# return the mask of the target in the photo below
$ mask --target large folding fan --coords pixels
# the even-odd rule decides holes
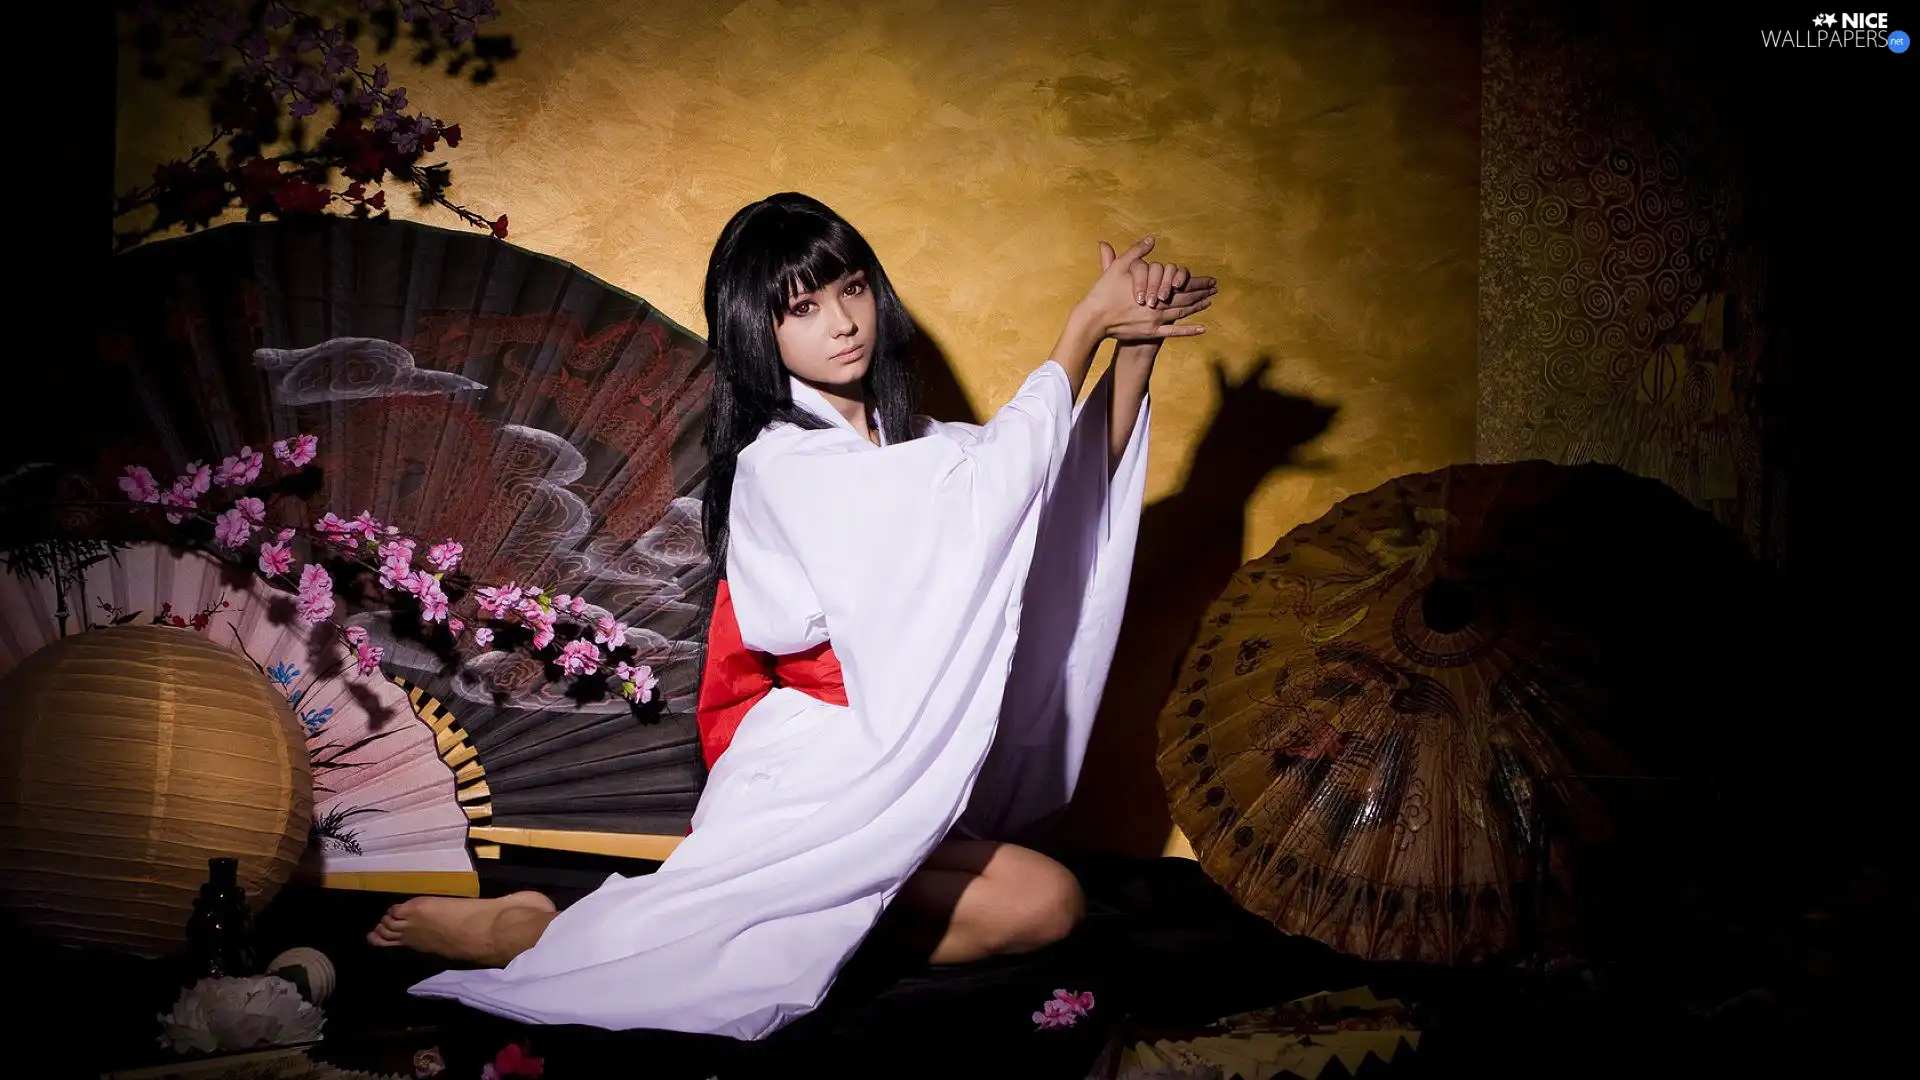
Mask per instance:
[[[91,482],[109,497],[122,466],[144,463],[158,474],[307,431],[318,436],[322,487],[304,504],[281,504],[276,524],[365,511],[429,542],[453,538],[466,548],[461,570],[483,585],[515,581],[575,595],[632,627],[629,640],[659,677],[658,699],[644,706],[570,693],[570,681],[525,654],[502,652],[451,657],[419,643],[401,614],[366,596],[342,612],[386,649],[385,670],[433,708],[443,744],[470,750],[468,804],[494,840],[657,858],[686,828],[704,779],[693,716],[713,576],[701,544],[698,493],[706,468],[699,442],[709,378],[705,343],[644,303],[566,264],[481,236],[407,223],[329,218],[318,222],[238,224],[148,245],[117,257],[90,413],[117,430]],[[474,620],[470,596],[452,614]]]
[[[379,674],[362,675],[342,644],[296,618],[293,597],[203,553],[137,543],[91,565],[67,591],[68,634],[123,622],[183,624],[181,633],[199,633],[252,659],[266,679],[286,695],[306,730],[314,775],[315,842],[306,867],[333,886],[412,887],[433,891],[470,892],[476,883],[467,847],[468,816],[457,800],[454,775],[442,759],[434,731],[419,720],[403,689]],[[58,601],[49,578],[0,575],[0,677],[60,636]]]

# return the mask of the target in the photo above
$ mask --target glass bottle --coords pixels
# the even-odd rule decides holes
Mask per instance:
[[[186,930],[193,961],[193,979],[254,975],[255,968],[251,936],[251,915],[244,891],[237,882],[238,859],[230,857],[209,859],[209,879],[201,888]]]

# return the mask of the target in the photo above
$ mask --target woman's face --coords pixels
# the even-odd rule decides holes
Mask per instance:
[[[784,317],[776,321],[776,338],[785,368],[802,380],[819,387],[840,387],[859,382],[867,372],[875,334],[876,306],[864,271],[855,271],[812,292],[791,296]]]

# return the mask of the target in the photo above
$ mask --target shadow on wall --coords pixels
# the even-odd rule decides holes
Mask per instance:
[[[1337,407],[1262,385],[1274,359],[1265,355],[1246,378],[1232,383],[1217,361],[1213,369],[1218,406],[1195,450],[1184,487],[1144,510],[1128,601],[1111,671],[1075,798],[1062,826],[1062,839],[1071,845],[1138,856],[1160,856],[1172,827],[1157,766],[1157,720],[1198,622],[1244,561],[1246,508],[1256,491],[1276,469],[1323,469],[1322,463],[1301,460],[1300,451],[1331,428]]]
[[[975,410],[954,374],[954,370],[945,353],[931,335],[918,321],[913,320],[913,337],[904,350],[907,361],[918,376],[920,383],[920,412],[938,421],[978,424],[984,420]]]

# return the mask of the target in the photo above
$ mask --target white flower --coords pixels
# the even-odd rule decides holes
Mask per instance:
[[[302,999],[295,985],[277,975],[245,978],[205,978],[182,992],[171,1013],[159,1017],[162,1028],[159,1043],[177,1053],[203,1053],[307,1042],[319,1039],[324,1021],[323,1011]]]

